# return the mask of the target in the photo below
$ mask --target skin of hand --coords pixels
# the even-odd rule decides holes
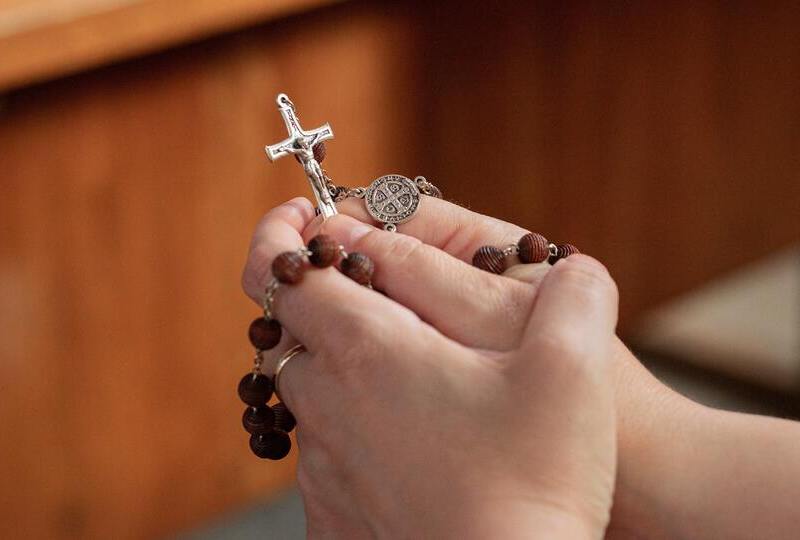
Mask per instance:
[[[556,264],[539,283],[532,302],[510,301],[505,286],[527,291],[534,287],[514,280],[489,275],[413,238],[377,230],[345,215],[327,220],[322,231],[335,237],[350,250],[369,251],[376,263],[375,286],[387,295],[359,286],[334,269],[309,269],[299,285],[279,288],[273,308],[285,329],[308,348],[283,368],[280,392],[298,420],[298,484],[305,501],[309,537],[474,538],[602,538],[608,522],[615,476],[616,442],[612,360],[617,310],[617,289],[602,264],[586,256],[575,256]],[[260,302],[272,259],[281,252],[298,248],[319,228],[309,201],[297,198],[271,211],[257,227],[243,281],[246,292]],[[487,302],[500,312],[491,325],[479,326]],[[516,330],[495,337],[496,328],[510,325]],[[448,273],[454,264],[459,269],[458,278]]]
[[[795,538],[800,526],[800,515],[794,504],[800,496],[800,422],[719,411],[696,404],[663,385],[645,369],[618,338],[613,345],[613,382],[617,414],[618,462],[613,508],[607,539],[639,539]],[[349,236],[354,223],[346,218],[329,221],[325,232],[339,238],[349,249],[366,253],[376,261],[375,285],[434,325],[445,335],[468,346],[500,351],[512,350],[521,340],[525,319],[519,314],[529,312],[536,300],[538,286],[551,267],[547,264],[512,266],[501,279],[481,271],[482,278],[464,279],[475,274],[469,263],[475,250],[482,245],[504,246],[517,241],[527,230],[438,199],[425,198],[413,220],[401,225],[392,248],[387,250],[380,239],[386,234],[379,230],[356,239]],[[456,288],[445,309],[414,292],[414,288]],[[372,222],[361,201],[351,199],[338,204],[339,211],[364,223]],[[415,268],[421,254],[436,248],[436,272],[421,273]],[[320,229],[317,220],[305,233],[307,239]],[[470,317],[455,317],[455,313],[468,313]],[[421,242],[399,238],[407,235]],[[407,264],[393,264],[398,257]]]

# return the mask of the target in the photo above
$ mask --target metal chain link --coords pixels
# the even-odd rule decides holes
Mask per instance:
[[[323,168],[323,174],[325,175],[325,179],[328,191],[335,202],[341,202],[349,198],[355,198],[362,199],[366,196],[367,188],[363,187],[349,188],[345,186],[337,186]],[[423,176],[417,176],[414,181],[421,193],[437,198],[442,198],[441,190]]]

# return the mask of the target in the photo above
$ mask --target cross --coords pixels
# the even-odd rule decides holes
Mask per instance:
[[[401,185],[401,188],[396,192],[392,192],[387,182],[384,186],[379,187],[378,189],[384,197],[384,200],[379,203],[375,203],[378,210],[383,212],[389,204],[396,205],[397,213],[398,213],[409,208],[401,202],[400,199],[403,195],[410,195],[411,191],[407,186]]]
[[[296,115],[294,105],[286,94],[281,93],[276,97],[276,102],[289,134],[288,138],[276,144],[264,147],[268,157],[271,162],[290,154],[296,155],[303,166],[317,201],[320,213],[326,218],[336,215],[337,211],[331,195],[328,190],[325,175],[313,154],[313,147],[320,142],[333,138],[333,133],[330,125],[326,123],[321,127],[308,131],[303,130]]]

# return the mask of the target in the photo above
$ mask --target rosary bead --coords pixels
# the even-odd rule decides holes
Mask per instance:
[[[341,269],[344,274],[361,285],[369,285],[374,271],[374,262],[365,254],[357,253],[351,253],[341,262]]]
[[[261,373],[249,373],[240,380],[238,387],[238,394],[243,402],[253,407],[259,407],[264,406],[271,397],[273,393],[273,386],[271,380]]]
[[[276,421],[276,416],[273,410],[268,405],[256,407],[247,407],[244,412],[242,418],[242,423],[244,428],[247,432],[252,434],[259,433],[266,433],[273,430],[273,427]]]
[[[291,448],[291,441],[289,437],[286,433],[279,431],[272,431],[265,433],[256,433],[251,435],[249,443],[252,451],[255,455],[262,459],[279,460],[285,457],[289,452]]]
[[[525,264],[535,263],[539,263],[547,260],[550,254],[549,252],[547,239],[538,233],[528,233],[521,238],[518,243],[519,255],[520,261]]]
[[[263,350],[268,350],[274,348],[280,342],[282,331],[280,323],[273,319],[268,319],[261,317],[253,321],[249,328],[248,335],[251,343],[256,349]]]
[[[287,433],[292,431],[296,425],[296,421],[293,415],[283,402],[278,402],[272,409],[274,416],[274,423],[273,425],[274,429],[282,431]]]
[[[580,252],[576,247],[570,244],[559,244],[556,248],[557,255],[551,255],[547,261],[551,264],[555,264],[558,260],[566,258],[571,255],[576,254]]]
[[[337,242],[331,237],[327,235],[321,234],[312,238],[307,245],[310,251],[309,260],[315,267],[323,268],[327,267],[335,263],[339,255],[339,247]]]
[[[473,266],[477,267],[483,270],[496,274],[502,274],[506,269],[505,255],[501,249],[491,246],[482,246],[474,254],[472,262]]]
[[[274,277],[280,282],[286,284],[295,284],[300,282],[303,276],[304,270],[304,262],[303,258],[298,252],[288,251],[280,254],[275,258],[272,264],[272,272]]]
[[[325,158],[327,153],[326,146],[324,142],[320,142],[313,147],[313,154],[315,159],[318,163],[322,163]]]

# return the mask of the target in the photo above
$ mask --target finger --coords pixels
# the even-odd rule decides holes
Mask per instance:
[[[325,417],[327,409],[314,403],[314,399],[320,396],[319,377],[315,377],[315,361],[311,354],[305,350],[292,356],[282,367],[279,376],[275,377],[275,370],[264,369],[268,373],[273,373],[273,382],[276,395],[288,408],[292,413],[298,424],[304,426],[303,430],[311,432],[321,425],[323,426],[331,419]]]
[[[534,353],[557,351],[567,357],[586,359],[606,354],[613,337],[617,320],[618,296],[616,285],[603,265],[590,257],[583,255],[573,255],[556,263],[542,280],[523,340],[523,347]]]
[[[461,260],[471,262],[474,252],[480,247],[485,245],[504,246],[516,242],[529,231],[522,228],[495,218],[474,212],[444,200],[432,197],[423,196],[417,212],[411,220],[398,226],[398,231],[418,239],[425,243],[439,248]],[[375,223],[365,208],[364,202],[359,199],[348,199],[338,204],[339,211],[366,223]]]
[[[416,333],[418,337],[439,336],[431,327],[422,324],[417,315],[382,295],[357,284],[333,268],[318,269],[308,266],[305,271],[301,282],[292,286],[281,285],[275,294],[272,306],[277,318],[287,332],[303,343],[312,354],[322,353],[328,357],[336,358],[348,354],[349,349],[391,347],[393,342],[400,346],[406,341],[403,336]],[[276,208],[267,214],[256,229],[243,279],[244,288],[252,298],[261,300],[266,284],[271,280],[271,263],[277,255],[284,251],[297,249],[304,244],[300,233],[313,218],[313,209],[306,199],[295,199]]]
[[[521,264],[512,266],[505,271],[502,275],[534,286],[534,289],[538,287],[551,268],[550,264],[545,262],[536,264]]]
[[[365,253],[375,262],[374,285],[391,298],[409,308],[444,334],[465,345],[486,349],[509,350],[517,347],[535,296],[535,289],[517,280],[502,278],[471,266],[411,236],[383,231],[345,215],[340,215],[326,221],[323,230],[343,245],[347,251]]]
[[[314,207],[308,199],[299,197],[282,204],[269,211],[261,220],[257,226],[251,241],[248,257],[242,277],[242,286],[246,294],[260,304],[263,299],[265,288],[270,278],[272,260],[276,254],[286,251],[296,249],[303,244],[300,232],[305,229],[314,218]]]

